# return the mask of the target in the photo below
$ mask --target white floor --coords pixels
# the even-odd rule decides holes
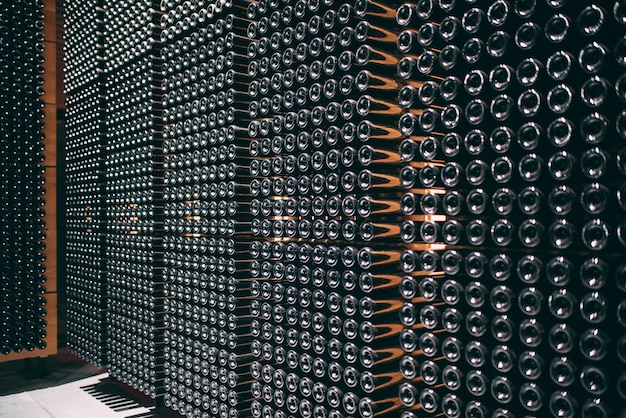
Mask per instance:
[[[14,394],[0,397],[0,418],[111,418],[148,417],[152,416],[151,411],[133,402],[117,396],[98,393],[94,386],[107,377],[106,373],[100,375],[53,387]]]

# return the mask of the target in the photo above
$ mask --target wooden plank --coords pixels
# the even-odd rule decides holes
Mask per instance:
[[[56,12],[56,0],[44,0],[44,27],[43,31],[45,40],[48,41],[56,42],[57,31]]]
[[[58,326],[57,303],[57,293],[48,293],[44,295],[47,300],[46,308],[48,313],[46,317],[47,323],[46,329],[47,333],[45,340],[47,344],[46,348],[42,350],[38,349],[31,351],[23,351],[19,353],[13,352],[7,355],[0,354],[0,362],[17,360],[29,358],[42,357],[56,354],[58,351]]]
[[[57,167],[47,167],[44,175],[46,192],[44,196],[45,202],[44,208],[45,212],[44,220],[45,222],[45,229],[56,230],[57,228],[57,197],[56,193],[57,183]]]
[[[44,132],[45,136],[43,141],[45,147],[44,152],[45,160],[43,164],[45,166],[50,166],[55,167],[57,164],[57,124],[56,113],[57,111],[56,104],[45,104],[44,111],[44,121],[45,125]]]
[[[56,83],[57,79],[56,52],[56,42],[44,41],[44,53],[43,51],[45,73],[43,74],[44,80],[44,94],[42,98],[46,104],[52,104],[56,105],[57,89]]]
[[[58,317],[57,292],[51,292],[45,294],[47,301],[46,307],[47,311],[46,319],[48,323],[47,328],[47,335],[46,339],[47,345],[46,349],[40,351],[48,351],[47,355],[56,354],[58,350]]]
[[[46,236],[45,243],[46,247],[44,251],[46,258],[45,264],[47,281],[45,285],[47,292],[57,292],[57,257],[58,253],[57,240],[57,229],[52,229],[50,230],[46,230]]]

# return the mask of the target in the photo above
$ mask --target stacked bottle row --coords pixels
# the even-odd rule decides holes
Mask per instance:
[[[102,8],[97,8],[95,3],[86,0],[81,2],[71,1],[65,2],[65,91],[67,95],[66,108],[66,160],[65,195],[66,243],[67,323],[67,348],[80,357],[97,365],[105,365],[107,333],[105,313],[106,307],[106,289],[104,273],[104,248],[102,242],[104,207],[104,157],[103,141],[105,106],[103,98],[103,81],[102,40],[98,33],[102,31]]]
[[[103,43],[101,30],[102,18],[102,0],[83,0],[77,1],[65,0],[63,4],[64,12],[64,90],[68,93],[81,90],[81,86],[97,83],[102,74],[102,49]]]
[[[399,180],[401,161],[396,151],[402,138],[396,124],[402,110],[395,102],[397,83],[388,76],[395,69],[396,57],[380,49],[381,41],[396,38],[385,25],[385,16],[395,17],[395,11],[362,2],[352,4],[329,1],[252,2],[247,9],[250,65],[250,96],[248,133],[250,137],[252,214],[251,277],[252,353],[256,358],[250,367],[253,376],[251,416],[298,416],[343,417],[388,414],[399,417],[401,404],[397,398],[401,352],[397,342],[403,328],[398,320],[399,309],[400,257],[403,246],[399,233],[401,188]]]
[[[626,374],[613,366],[626,361],[624,264],[619,254],[624,251],[624,154],[625,125],[624,26],[624,2],[497,1],[484,5],[472,2],[420,1],[401,5],[395,13],[401,27],[396,50],[403,55],[396,70],[404,85],[397,98],[404,111],[398,126],[406,138],[398,151],[407,164],[399,177],[407,192],[402,201],[405,214],[423,213],[438,216],[439,222],[415,223],[408,219],[402,226],[405,241],[443,243],[444,249],[403,255],[420,261],[418,267],[427,274],[413,286],[427,303],[420,307],[421,333],[418,347],[422,357],[405,377],[420,382],[401,387],[411,399],[405,405],[421,404],[423,412],[448,416],[499,416],[610,417],[624,412]],[[419,196],[412,188],[436,188],[441,191]],[[413,161],[425,162],[421,169],[410,165]]]
[[[106,264],[108,347],[108,368],[111,376],[154,398],[159,395],[162,387],[163,325],[162,249],[161,240],[163,232],[160,211],[163,177],[162,171],[160,109],[161,105],[159,45],[155,40],[154,24],[159,18],[151,1],[132,2],[107,0],[104,4],[105,101],[107,108],[105,123],[105,170],[106,174],[105,201],[106,212],[104,241]]]
[[[46,325],[45,270],[44,241],[45,237],[44,210],[45,198],[43,155],[43,71],[43,5],[41,1],[30,0],[15,4],[3,3],[0,8],[0,132],[0,240],[0,362],[3,355],[46,348]]]
[[[68,325],[67,336],[68,348],[81,357],[97,365],[106,364],[106,330],[104,313],[106,306],[103,266],[103,249],[101,241],[102,228],[103,190],[102,140],[104,110],[100,83],[94,83],[70,94],[66,103],[66,159],[67,163],[66,176],[66,192],[67,304]]]
[[[188,417],[245,416],[250,401],[250,338],[247,290],[251,284],[246,266],[250,222],[248,188],[250,177],[246,167],[251,164],[247,156],[248,143],[243,116],[247,97],[246,69],[247,65],[245,34],[247,23],[241,16],[247,2],[231,1],[184,2],[164,1],[161,38],[166,44],[162,49],[163,70],[164,178],[164,278],[166,295],[164,368],[165,378],[164,405]]]

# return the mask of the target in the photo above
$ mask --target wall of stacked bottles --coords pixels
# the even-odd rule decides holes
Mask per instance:
[[[623,262],[626,158],[625,36],[626,6],[623,1],[498,0],[485,4],[473,1],[422,0],[412,3],[364,1],[171,1],[106,6],[110,27],[105,31],[107,76],[107,245],[112,371],[117,378],[154,394],[149,370],[163,371],[165,404],[185,416],[420,417],[617,416],[626,408],[626,355],[626,266]],[[158,100],[163,108],[163,180],[155,173],[159,163]],[[163,367],[151,363],[163,341]],[[156,351],[130,351],[152,341]]]
[[[403,167],[400,180],[408,190],[401,203],[405,214],[430,213],[445,217],[436,223],[402,223],[403,239],[444,244],[442,250],[408,253],[407,273],[416,269],[430,274],[413,282],[423,302],[415,306],[421,329],[402,341],[419,353],[400,365],[407,383],[400,385],[400,398],[407,409],[419,405],[424,413],[451,416],[614,416],[624,412],[626,401],[624,365],[624,306],[624,153],[625,124],[624,27],[626,16],[625,2],[551,1],[494,1],[487,6],[472,2],[422,1],[397,8],[397,21],[403,28],[396,45],[401,56],[397,74],[404,85],[398,98],[404,110],[398,125],[406,136],[399,151],[404,161],[425,161],[422,168]],[[409,190],[415,186],[440,189],[423,195]]]
[[[252,2],[247,9],[249,46],[249,115],[252,120],[248,125],[252,205],[252,233],[255,240],[250,247],[251,306],[254,361],[252,365],[251,416],[353,416],[391,412],[397,416],[402,405],[398,398],[399,373],[398,365],[403,353],[398,343],[403,328],[397,316],[402,307],[398,286],[402,277],[399,260],[404,247],[399,235],[400,161],[397,150],[402,137],[393,119],[403,111],[395,102],[397,82],[393,81],[397,58],[388,48],[396,46],[388,24],[395,21],[395,11],[386,6],[303,2]]]
[[[158,48],[156,26],[159,16],[152,1],[133,2],[106,0],[104,4],[104,40],[106,124],[104,164],[106,173],[105,200],[106,214],[105,241],[108,342],[108,367],[111,376],[154,398],[162,386],[162,330],[163,318],[162,257],[161,241],[163,234],[161,197],[163,180],[161,151],[160,102],[160,53]]]
[[[0,41],[2,45],[0,55],[0,108],[0,202],[0,307],[0,362],[24,358],[42,356],[57,353],[56,302],[56,210],[55,188],[56,182],[56,161],[54,141],[56,137],[54,83],[54,76],[46,72],[55,66],[54,43],[50,43],[50,33],[54,34],[54,25],[47,27],[44,37],[44,2],[32,0],[18,3],[4,2],[0,6]],[[47,19],[54,16],[54,7],[45,9]],[[48,105],[53,106],[51,115]]]
[[[106,365],[106,288],[104,280],[103,214],[104,208],[104,157],[103,141],[105,104],[103,99],[102,14],[101,1],[65,1],[64,89],[67,95],[66,106],[66,219],[67,307],[67,348],[81,358],[98,365]]]
[[[247,261],[250,242],[250,202],[248,187],[250,180],[245,110],[247,106],[247,20],[242,18],[246,3],[219,2],[184,4],[165,0],[162,19],[163,101],[165,186],[164,193],[164,275],[166,303],[165,328],[165,405],[187,416],[237,416],[237,411],[249,410],[250,338],[249,290],[251,283]]]

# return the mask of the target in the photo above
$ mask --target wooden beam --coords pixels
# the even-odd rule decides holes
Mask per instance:
[[[57,85],[56,81],[57,77],[56,52],[57,45],[56,42],[45,41],[44,44],[44,53],[43,51],[45,74],[44,72],[44,85],[43,83],[44,94],[42,98],[46,104],[56,104],[57,98]]]
[[[46,103],[44,109],[45,118],[44,119],[45,126],[44,133],[44,155],[45,159],[43,165],[47,167],[56,167],[57,163],[57,113],[56,104],[52,103]]]

